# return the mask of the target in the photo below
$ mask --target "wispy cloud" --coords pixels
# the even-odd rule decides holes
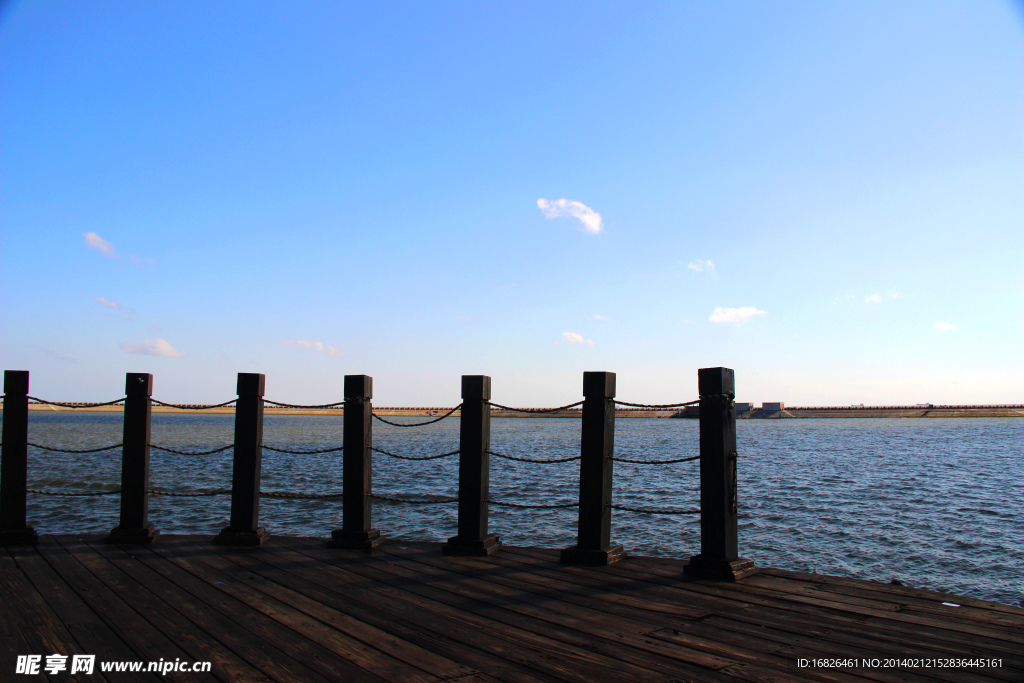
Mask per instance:
[[[709,319],[711,322],[736,323],[741,323],[754,316],[766,314],[768,312],[752,307],[726,308],[716,307]]]
[[[161,338],[144,340],[143,344],[139,344],[128,342],[121,343],[120,347],[125,351],[133,354],[150,355],[174,358],[181,358],[186,354],[175,349],[165,340]]]
[[[609,317],[598,314],[594,314],[591,318],[592,320],[599,321],[607,321]]]
[[[146,265],[155,263],[155,260],[151,258],[141,258],[134,255],[129,255],[129,260],[133,263]]]
[[[582,229],[591,234],[599,234],[603,227],[601,215],[588,206],[580,202],[561,198],[557,200],[550,200],[542,198],[537,200],[537,205],[548,220],[561,217],[570,217],[578,219],[582,225]]]
[[[949,323],[941,321],[937,321],[934,325],[935,328],[942,331],[952,331],[956,330],[956,325]]]
[[[710,259],[706,260],[702,259],[697,259],[687,264],[687,268],[697,273],[704,272],[716,278],[717,278],[717,271],[714,263]]]
[[[95,232],[89,232],[83,234],[86,244],[90,247],[102,253],[107,256],[115,258],[119,258],[114,247]]]
[[[318,353],[325,353],[330,356],[335,357],[342,357],[346,354],[340,349],[333,346],[325,346],[322,342],[311,340],[284,340],[280,343],[295,347],[305,348]]]
[[[567,343],[572,344],[583,344],[593,346],[594,342],[590,339],[586,339],[580,334],[572,332],[562,332],[562,339],[554,343],[557,344]]]
[[[116,309],[122,308],[121,304],[114,300],[108,300],[102,297],[94,296],[92,297],[100,304],[104,306]]]
[[[894,289],[888,291],[884,297],[878,294],[873,294],[865,298],[865,303],[872,303],[870,304],[880,303],[885,300],[889,299],[896,300],[900,295],[900,293]]]

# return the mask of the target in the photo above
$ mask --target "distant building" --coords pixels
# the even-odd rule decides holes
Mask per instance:
[[[735,402],[735,409],[737,414],[742,414],[748,412],[752,409],[752,404],[749,402]]]
[[[762,405],[762,411],[768,412],[779,411],[784,410],[784,406],[783,402],[764,402]]]

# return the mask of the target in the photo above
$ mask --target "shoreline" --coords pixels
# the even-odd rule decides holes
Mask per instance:
[[[858,418],[960,418],[987,417],[1024,417],[1024,405],[932,406],[928,407],[906,406],[869,407],[793,407],[776,411],[752,410],[737,415],[737,419],[790,419],[813,418],[839,419]],[[699,419],[699,407],[691,406],[680,410],[676,409],[662,410],[635,408],[616,408],[615,415],[621,418],[670,418]],[[446,414],[452,408],[414,407],[374,407],[374,414],[383,417],[439,417]],[[492,409],[491,418],[581,418],[582,410],[577,408],[549,413],[520,412]],[[85,404],[75,408],[29,403],[29,411],[62,412],[123,412],[123,405],[92,406]],[[265,406],[264,415],[344,415],[344,408],[288,408]],[[193,413],[234,414],[233,405],[209,409],[197,404],[192,409],[185,409],[156,405],[152,406],[152,413]],[[455,411],[451,416],[459,417],[462,411]],[[0,401],[0,412],[4,407]]]

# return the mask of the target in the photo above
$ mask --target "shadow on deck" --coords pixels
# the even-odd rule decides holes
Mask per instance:
[[[259,549],[216,547],[207,536],[163,536],[152,547],[104,545],[98,536],[42,536],[38,547],[0,549],[0,680],[44,680],[14,673],[18,656],[96,654],[94,676],[55,675],[47,680],[416,681],[624,681],[793,681],[1024,680],[1024,608],[893,585],[768,569],[737,584],[682,580],[681,560],[634,557],[605,568],[560,566],[556,550],[510,547],[489,558],[442,557],[439,544],[390,541],[372,554],[326,549],[323,539],[276,537]],[[212,662],[212,673],[126,674],[100,672],[104,661]],[[798,666],[799,659],[857,660],[852,668],[819,668]],[[952,660],[997,660],[997,666],[939,666]],[[920,659],[916,668],[885,660]]]

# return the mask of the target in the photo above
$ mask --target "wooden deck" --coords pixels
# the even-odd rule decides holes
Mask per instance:
[[[1024,681],[1024,609],[898,586],[769,569],[738,584],[681,580],[683,561],[632,557],[610,567],[586,568],[560,566],[555,550],[510,547],[487,559],[442,557],[439,544],[390,541],[373,554],[325,548],[324,539],[274,538],[260,549],[215,547],[205,536],[164,536],[153,547],[107,546],[94,536],[43,536],[37,548],[0,547],[0,681],[56,680],[399,681],[624,681],[956,681]],[[799,668],[799,658],[962,658],[1002,659],[1001,666],[982,668]],[[15,676],[16,655],[96,654],[94,676]],[[213,662],[213,674],[102,674],[100,662],[178,660]]]

